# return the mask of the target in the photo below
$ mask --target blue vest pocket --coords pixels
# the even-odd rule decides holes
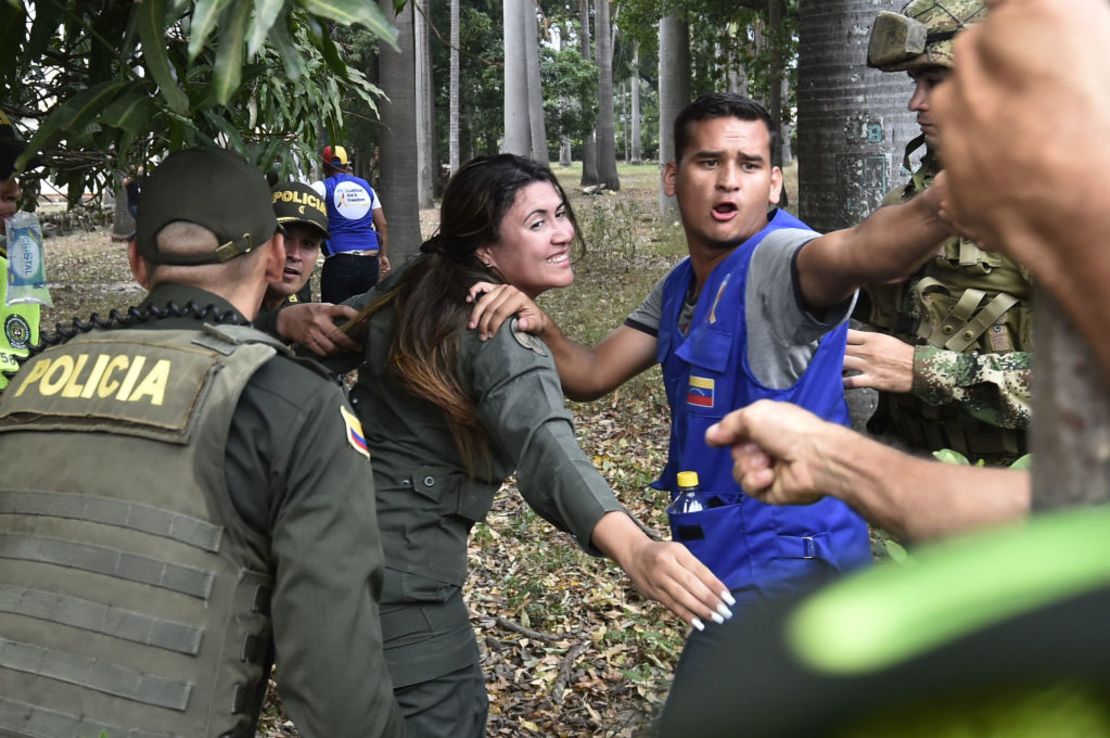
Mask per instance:
[[[682,543],[719,578],[730,588],[750,578],[751,564],[744,528],[743,507],[740,496],[700,491],[697,496],[703,507],[701,511],[681,513],[668,508],[672,540]]]

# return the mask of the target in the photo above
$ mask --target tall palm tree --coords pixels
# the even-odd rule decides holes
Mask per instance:
[[[631,148],[630,161],[634,164],[640,164],[642,160],[641,107],[640,94],[641,79],[640,74],[640,66],[639,43],[635,42],[633,54],[631,85]]]
[[[449,168],[452,175],[460,168],[460,162],[459,122],[460,116],[460,61],[459,57],[460,35],[460,0],[450,0],[450,48],[449,107]]]
[[[528,106],[527,81],[525,66],[525,52],[523,34],[523,16],[525,0],[503,0],[504,71],[504,139],[502,151],[528,157],[531,152],[531,136]]]
[[[389,221],[389,256],[396,267],[417,253],[421,242],[418,210],[416,116],[413,4],[408,2],[399,14],[395,13],[392,0],[380,0],[380,5],[387,18],[391,19],[398,30],[397,50],[381,44],[379,55],[379,72],[381,88],[387,97],[381,104],[383,131],[381,142],[381,184],[383,207]]]
[[[688,23],[675,12],[661,19],[659,29],[659,155],[660,166],[674,159],[673,125],[679,111],[690,102],[691,86],[690,72],[691,68],[689,29]],[[667,198],[660,185],[660,213],[665,216],[677,215],[677,207],[674,198]]]
[[[418,204],[421,209],[433,207],[436,163],[433,101],[434,95],[434,82],[431,71],[431,58],[427,16],[428,0],[412,0],[414,33],[414,54],[416,111]]]
[[[535,0],[525,0],[522,16],[522,31],[525,50],[526,74],[531,145],[531,155],[533,159],[544,164],[549,164],[539,59],[539,41],[538,16],[539,8]]]
[[[598,175],[596,139],[593,129],[583,140],[583,161],[581,181],[582,186],[590,186],[598,184],[600,180]],[[592,58],[590,23],[590,0],[579,0],[580,36],[580,50],[583,60]]]
[[[615,191],[620,189],[620,183],[617,171],[614,114],[613,51],[613,40],[610,22],[610,0],[595,0],[595,15],[596,25],[595,46],[599,75],[598,96],[599,110],[596,128],[597,142],[597,164],[600,181],[609,189]]]
[[[855,224],[880,205],[883,195],[903,178],[899,174],[905,144],[919,133],[913,116],[906,108],[911,90],[904,75],[880,72],[865,67],[869,35],[859,29],[869,29],[878,10],[899,11],[903,0],[804,0],[799,7],[800,48],[798,74],[799,209],[802,219],[822,233]]]

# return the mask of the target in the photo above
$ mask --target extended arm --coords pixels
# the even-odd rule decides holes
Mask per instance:
[[[828,423],[794,405],[762,401],[730,414],[706,434],[710,445],[733,447],[734,474],[747,493],[770,504],[807,504],[827,494],[843,500],[869,521],[900,536],[916,541],[1021,519],[1029,513],[1031,497],[1028,473],[1008,470],[949,465],[909,456],[834,424]]]
[[[1020,429],[1028,427],[1031,410],[1031,354],[1027,352],[983,353],[960,353],[929,346],[913,346],[889,335],[868,331],[849,330],[844,367],[861,373],[843,378],[846,388],[871,387],[882,391],[913,394],[934,407],[957,402],[976,418],[999,427]]]
[[[557,527],[570,533],[584,549],[609,555],[621,566],[640,590],[686,620],[718,618],[727,588],[681,544],[653,541],[632,518],[577,444],[570,415],[563,404],[561,388],[550,359],[519,345],[506,327],[488,342],[464,349],[471,355],[468,368],[479,417],[494,447],[517,464],[519,489],[533,510]],[[471,335],[462,340],[478,344]]]
[[[844,303],[860,285],[876,282],[885,282],[912,274],[920,264],[935,252],[940,242],[951,233],[951,227],[938,216],[945,189],[943,173],[934,180],[934,185],[914,199],[902,204],[883,207],[855,226],[826,234],[809,242],[798,254],[797,263],[799,286],[804,301],[809,308],[819,310]]]

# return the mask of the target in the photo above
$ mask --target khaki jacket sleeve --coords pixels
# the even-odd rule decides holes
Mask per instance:
[[[307,403],[301,426],[290,429],[290,442],[278,472],[287,488],[283,503],[272,515],[272,553],[276,568],[272,608],[279,690],[288,714],[306,738],[333,736],[403,736],[404,726],[383,655],[379,605],[383,574],[383,555],[377,525],[370,461],[350,437],[353,415],[338,388],[323,381],[314,402]]]
[[[482,344],[469,330],[461,339],[461,346],[480,420],[487,431],[494,448],[517,466],[518,485],[527,502],[537,513],[560,529],[570,533],[583,549],[594,555],[601,555],[590,543],[593,528],[605,513],[625,509],[577,443],[571,416],[564,403],[562,389],[549,350],[539,339],[514,331],[515,320],[502,326],[494,338]]]

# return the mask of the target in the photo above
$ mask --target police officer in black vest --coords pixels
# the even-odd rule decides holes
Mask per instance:
[[[22,736],[107,735],[253,736],[274,659],[285,708],[304,736],[401,736],[405,730],[383,661],[378,605],[383,570],[368,457],[360,426],[337,388],[317,366],[291,358],[281,345],[249,327],[269,280],[280,278],[285,253],[264,177],[233,153],[207,147],[173,154],[146,180],[136,239],[129,244],[130,266],[150,296],[124,317],[79,322],[26,362],[0,403],[0,457],[5,459],[0,509],[0,734]]]

